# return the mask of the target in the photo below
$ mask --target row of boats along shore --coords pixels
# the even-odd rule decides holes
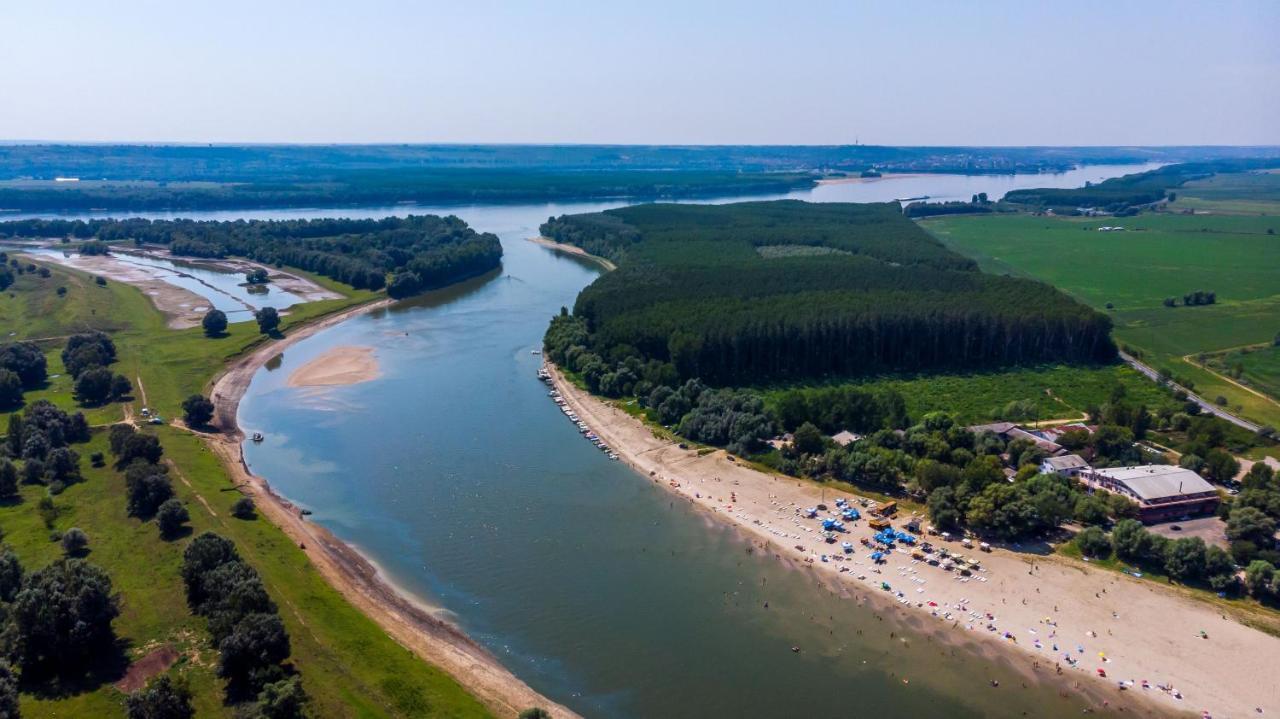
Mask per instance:
[[[553,386],[552,376],[546,366],[541,366],[538,371],[538,379],[550,387],[548,394],[559,407],[568,419],[576,425],[580,433],[608,456],[612,460],[619,460],[619,455],[615,452],[583,421],[579,417],[573,409],[569,407],[567,402]]]

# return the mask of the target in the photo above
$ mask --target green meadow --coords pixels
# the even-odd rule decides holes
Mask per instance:
[[[1280,406],[1246,391],[1183,358],[1187,356],[1270,342],[1280,328],[1280,240],[1272,231],[1280,229],[1280,217],[1271,215],[1157,213],[1121,218],[1086,218],[1020,215],[946,217],[921,221],[921,225],[950,247],[978,261],[985,271],[1032,277],[1054,285],[1112,316],[1117,342],[1141,352],[1144,361],[1193,383],[1196,391],[1212,401],[1221,395],[1230,407],[1261,423],[1280,427]],[[1216,304],[1183,307],[1182,295],[1198,290],[1216,292]],[[1231,186],[1225,178],[1211,188],[1188,185],[1179,195],[1198,190],[1215,198],[1228,198]],[[1098,227],[1119,225],[1125,231],[1099,231]],[[1179,300],[1173,309],[1162,303],[1168,296]],[[1181,198],[1170,207],[1181,206]]]
[[[161,645],[171,645],[182,655],[170,671],[189,683],[198,716],[236,716],[236,708],[223,704],[223,683],[215,674],[217,656],[203,621],[189,612],[179,571],[183,550],[190,536],[210,528],[234,541],[241,555],[258,571],[269,594],[278,605],[292,642],[291,664],[297,668],[312,702],[313,717],[483,717],[489,712],[452,679],[400,646],[330,586],[302,552],[281,530],[263,518],[240,520],[230,516],[230,505],[241,496],[216,457],[199,438],[174,427],[144,427],[161,438],[176,493],[190,511],[192,533],[171,541],[162,540],[154,523],[127,516],[123,477],[110,466],[91,468],[88,455],[106,451],[106,428],[97,428],[90,443],[72,446],[81,456],[82,479],[52,499],[58,512],[47,523],[36,507],[48,492],[42,485],[23,485],[21,501],[0,505],[0,527],[29,572],[60,556],[55,533],[79,526],[90,538],[88,558],[110,573],[123,610],[113,625],[128,657],[135,661]],[[148,403],[168,417],[179,416],[181,398],[203,389],[227,360],[265,341],[253,322],[233,324],[224,338],[206,339],[199,328],[172,331],[142,292],[114,281],[101,288],[87,275],[50,265],[51,278],[25,274],[0,297],[0,327],[10,339],[40,339],[48,357],[50,375],[63,375],[59,354],[65,335],[90,328],[111,332],[120,358],[111,368],[135,381],[135,408],[143,403],[137,383],[140,377]],[[124,694],[106,682],[56,696],[22,694],[24,717],[124,717]],[[345,295],[343,299],[302,305],[284,319],[283,333],[310,319],[380,296],[312,277]],[[67,376],[57,376],[43,389],[26,393],[27,402],[44,397],[69,410],[77,409]],[[91,423],[107,424],[123,417],[121,403],[87,410]]]
[[[1063,420],[1080,418],[1089,407],[1104,404],[1117,384],[1123,386],[1127,397],[1153,406],[1168,401],[1167,393],[1126,365],[1118,364],[1104,367],[1086,367],[1062,365],[971,373],[948,373],[885,377],[847,383],[835,382],[831,386],[848,385],[870,390],[893,389],[903,396],[910,417],[915,421],[928,412],[945,411],[953,414],[961,424],[983,423],[1002,418],[1001,411],[1010,402],[1034,402],[1037,420]],[[767,402],[772,402],[790,387],[783,386],[761,389]]]

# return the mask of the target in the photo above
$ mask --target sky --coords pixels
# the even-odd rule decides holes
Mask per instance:
[[[1280,2],[1275,1],[869,2],[534,1],[250,0],[82,0],[3,0],[0,11],[0,140],[172,142],[453,142],[683,144],[1081,145],[1280,144]]]

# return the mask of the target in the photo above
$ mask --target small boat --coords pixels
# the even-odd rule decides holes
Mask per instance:
[[[251,438],[253,442],[258,443],[264,441],[264,437],[262,433],[258,432],[254,432]]]

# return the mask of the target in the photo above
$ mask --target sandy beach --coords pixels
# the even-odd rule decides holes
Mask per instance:
[[[340,346],[331,349],[293,371],[286,382],[291,387],[337,386],[355,384],[372,380],[380,376],[380,369],[373,348],[364,346]]]
[[[392,300],[381,300],[337,313],[291,331],[285,338],[265,344],[231,364],[214,382],[211,393],[217,408],[213,424],[222,432],[204,435],[212,450],[220,456],[234,484],[254,497],[259,510],[303,548],[311,562],[342,595],[398,642],[426,661],[445,671],[499,716],[512,717],[525,708],[540,705],[556,717],[575,718],[579,715],[539,694],[510,672],[489,652],[423,604],[391,584],[372,562],[323,528],[305,520],[297,507],[273,491],[266,479],[249,472],[242,450],[243,436],[236,421],[238,405],[257,370],[272,357],[294,343],[355,316],[389,306]]]
[[[858,596],[894,610],[904,621],[938,629],[961,643],[977,642],[1023,665],[1030,674],[1061,684],[1062,688],[1149,715],[1208,712],[1212,717],[1240,717],[1280,711],[1280,683],[1275,681],[1275,667],[1280,665],[1280,638],[1250,628],[1179,588],[1166,587],[1057,556],[1042,556],[996,548],[990,554],[933,538],[935,544],[982,561],[982,570],[967,578],[917,560],[901,549],[890,554],[887,563],[875,565],[859,541],[873,532],[859,520],[833,545],[824,542],[817,519],[804,519],[798,511],[844,497],[860,509],[857,496],[742,466],[720,450],[702,456],[656,434],[639,420],[571,385],[552,367],[553,384],[572,410],[634,470],[722,521],[735,523],[756,546],[781,560],[799,562]],[[843,554],[842,541],[851,541],[854,552]],[[863,611],[860,601],[850,603],[850,611]],[[908,517],[898,516],[893,526],[900,528]],[[985,685],[985,677],[975,677],[975,686]]]
[[[588,253],[580,247],[574,245],[556,242],[555,240],[545,237],[541,237],[528,238],[528,241],[544,246],[563,253],[577,256],[596,263],[601,266],[607,271],[612,271],[616,269],[616,265],[608,259]]]

